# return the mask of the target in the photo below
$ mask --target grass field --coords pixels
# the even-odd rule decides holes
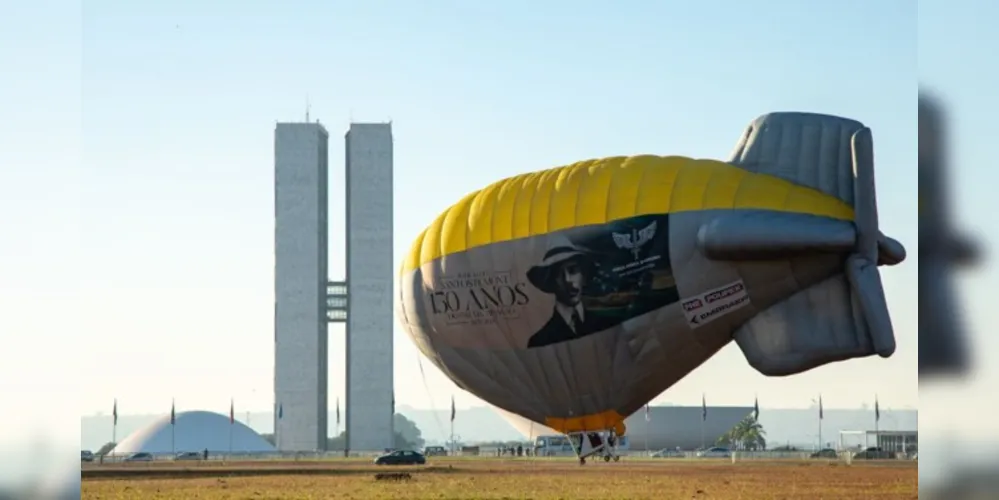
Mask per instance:
[[[82,499],[191,499],[210,500],[233,499],[536,499],[540,500],[557,499],[809,499],[918,499],[917,463],[902,461],[846,465],[838,462],[777,462],[749,461],[741,462],[690,460],[628,461],[579,465],[569,461],[499,459],[463,460],[442,459],[422,467],[376,467],[364,462],[263,462],[186,466],[171,463],[147,465],[87,467],[83,469]],[[375,480],[375,473],[410,472],[410,480],[389,481]]]

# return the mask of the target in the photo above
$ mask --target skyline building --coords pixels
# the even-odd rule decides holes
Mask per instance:
[[[274,373],[276,447],[283,451],[309,451],[325,449],[327,435],[328,383],[327,289],[328,277],[328,132],[320,123],[277,123],[275,131],[274,155],[275,175],[275,300],[274,323],[275,360]]]
[[[275,307],[274,425],[277,448],[282,451],[324,451],[329,430],[329,371],[328,322],[346,323],[345,354],[346,389],[345,410],[348,449],[374,451],[394,447],[393,290],[393,141],[390,123],[352,123],[345,136],[345,159],[346,275],[344,281],[330,281],[328,253],[328,131],[318,123],[278,123],[275,132]]]
[[[352,123],[346,135],[346,258],[348,302],[346,352],[346,404],[347,448],[357,450],[381,450],[394,447],[393,283],[395,263],[393,257],[393,139],[390,123]]]

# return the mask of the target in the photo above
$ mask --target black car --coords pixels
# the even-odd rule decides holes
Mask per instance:
[[[829,448],[825,448],[811,454],[811,458],[819,458],[834,459],[838,458],[838,453],[836,450]]]
[[[851,458],[858,460],[880,460],[895,459],[896,457],[895,453],[886,451],[879,447],[869,447],[864,450],[857,452]]]
[[[397,450],[390,453],[377,457],[373,462],[377,465],[423,465],[426,463],[426,459],[424,455],[415,451],[407,450]]]

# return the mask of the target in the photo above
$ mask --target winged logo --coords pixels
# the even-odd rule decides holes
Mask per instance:
[[[637,230],[633,229],[630,233],[612,233],[613,239],[618,248],[629,250],[633,253],[635,261],[639,259],[639,254],[642,247],[654,238],[657,228],[657,221],[653,221],[644,228]]]

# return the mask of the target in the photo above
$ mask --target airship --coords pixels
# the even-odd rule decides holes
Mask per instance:
[[[582,464],[589,457],[617,460],[616,438],[626,435],[624,420],[735,340],[751,366],[767,376],[790,376],[830,363],[871,356],[890,357],[897,347],[878,268],[905,260],[904,245],[880,232],[876,204],[872,133],[862,122],[829,115],[783,112],[763,115],[749,124],[728,161],[652,155],[602,157],[504,179],[465,196],[438,216],[416,239],[401,266],[396,308],[399,319],[419,350],[458,386],[502,410],[568,435]]]

